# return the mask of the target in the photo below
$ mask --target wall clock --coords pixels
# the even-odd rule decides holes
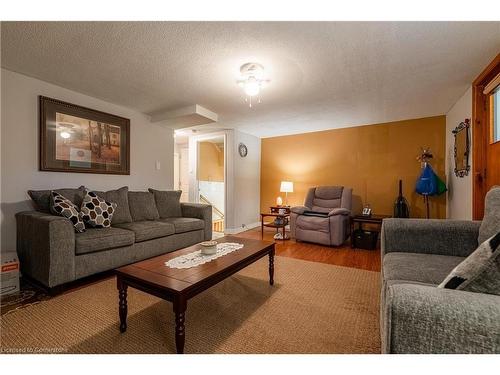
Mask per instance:
[[[238,151],[240,156],[242,157],[246,157],[248,152],[247,146],[245,144],[241,143],[240,143],[238,147]]]

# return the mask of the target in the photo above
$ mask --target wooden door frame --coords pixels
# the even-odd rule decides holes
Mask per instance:
[[[474,81],[472,85],[472,119],[473,167],[473,220],[482,220],[484,213],[484,200],[486,193],[486,188],[485,184],[487,165],[487,147],[489,143],[490,135],[489,112],[489,103],[488,96],[483,94],[484,87],[500,72],[500,53],[495,58]]]

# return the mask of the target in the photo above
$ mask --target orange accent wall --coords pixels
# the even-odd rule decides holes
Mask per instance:
[[[445,141],[446,119],[445,115],[425,118],[370,125],[262,139],[261,148],[261,211],[268,211],[270,206],[275,204],[277,195],[284,197],[284,193],[280,193],[280,180],[294,181],[294,192],[287,195],[290,206],[303,205],[308,187],[327,185],[345,185],[353,188],[353,211],[359,214],[365,202],[370,204],[374,214],[392,214],[394,202],[398,194],[398,180],[403,179],[403,194],[410,203],[410,217],[425,218],[425,205],[421,196],[414,192],[416,180],[421,172],[420,164],[416,159],[423,147],[430,147],[434,155],[431,165],[441,179],[445,180]],[[431,198],[431,218],[446,218],[446,193],[440,196]]]
[[[223,182],[224,180],[224,148],[212,142],[199,142],[199,157],[198,180],[202,181]]]

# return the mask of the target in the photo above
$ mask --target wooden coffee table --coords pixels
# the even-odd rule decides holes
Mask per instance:
[[[152,258],[116,269],[119,301],[120,332],[125,332],[127,327],[127,290],[129,286],[166,300],[172,302],[175,315],[175,337],[177,353],[183,353],[185,340],[185,314],[188,300],[263,257],[269,255],[269,284],[274,285],[274,265],[275,243],[271,242],[227,236],[217,239],[217,242],[231,242],[242,243],[244,247],[212,261],[195,267],[184,269],[177,269],[166,266],[165,262],[180,255],[190,253],[200,249],[201,245],[196,245]]]

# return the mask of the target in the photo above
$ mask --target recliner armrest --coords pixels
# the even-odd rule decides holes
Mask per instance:
[[[342,215],[346,216],[350,215],[351,211],[345,208],[333,208],[328,214],[328,216]]]
[[[305,206],[295,206],[290,208],[291,212],[301,215],[306,211],[311,209]]]

